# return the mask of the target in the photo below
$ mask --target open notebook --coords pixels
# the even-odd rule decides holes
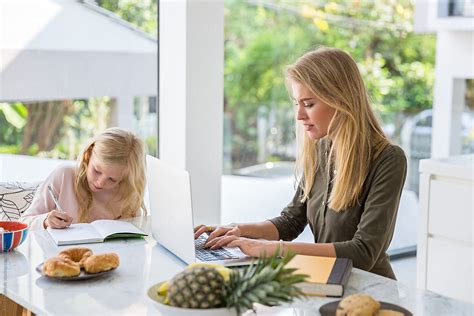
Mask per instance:
[[[147,234],[129,222],[114,220],[97,220],[90,223],[85,223],[73,224],[64,229],[57,229],[47,228],[47,230],[57,245],[68,245],[88,243],[104,242],[106,239],[117,238],[121,238],[140,237],[147,236]]]

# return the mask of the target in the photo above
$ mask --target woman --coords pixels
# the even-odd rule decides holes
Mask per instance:
[[[145,174],[144,167],[144,149],[142,141],[132,133],[120,128],[109,128],[91,140],[82,151],[79,157],[77,166],[61,166],[54,170],[42,184],[38,190],[30,207],[22,216],[21,220],[29,225],[31,229],[60,228],[68,227],[71,223],[86,222],[91,222],[97,219],[117,219],[138,216],[145,210],[144,205]],[[58,210],[56,205],[48,190],[49,185],[56,194],[62,210]]]
[[[370,106],[368,94],[355,61],[346,52],[333,48],[320,48],[304,55],[286,69],[287,85],[296,107],[297,131],[304,133],[297,159],[297,179],[299,186],[293,199],[278,217],[258,223],[234,224],[213,228],[206,245],[214,249],[224,246],[232,247],[239,246],[244,253],[252,256],[269,255],[280,249],[280,255],[290,250],[298,254],[348,258],[352,259],[355,267],[384,276],[395,279],[386,251],[392,239],[402,189],[406,176],[406,159],[404,153],[398,146],[391,144],[383,132]],[[314,243],[287,242],[296,238],[304,229],[309,224],[314,236]],[[196,237],[210,228],[206,226],[199,226],[195,232]]]

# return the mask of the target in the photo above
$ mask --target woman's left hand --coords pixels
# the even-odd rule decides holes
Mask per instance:
[[[261,239],[253,239],[242,237],[232,236],[228,237],[234,239],[228,243],[225,247],[239,247],[242,252],[249,256],[254,257],[258,257],[263,256],[268,257],[274,255],[277,250],[279,246],[279,241],[272,241]]]

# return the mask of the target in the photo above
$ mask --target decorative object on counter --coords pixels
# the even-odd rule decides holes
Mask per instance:
[[[28,232],[28,225],[24,223],[20,222],[12,221],[0,221],[0,248],[1,252],[10,252],[19,245],[26,239]]]
[[[400,306],[385,302],[379,302],[369,295],[365,294],[353,294],[341,300],[331,302],[321,306],[319,310],[322,316],[356,316],[360,315],[375,316],[412,316],[412,313]]]
[[[57,256],[50,258],[36,267],[37,271],[47,277],[64,280],[79,280],[86,279],[102,275],[117,268],[119,265],[119,258],[117,254],[113,253],[109,253],[94,255],[89,248],[76,247],[61,251]]]
[[[286,267],[287,263],[293,258],[294,254],[288,254],[281,258],[277,257],[277,253],[269,258],[261,258],[255,263],[245,268],[232,270],[216,264],[193,264],[167,282],[162,282],[150,288],[148,294],[151,299],[158,302],[161,307],[162,312],[186,314],[190,311],[189,315],[196,311],[208,313],[209,309],[218,309],[224,314],[239,315],[252,308],[254,303],[270,306],[274,306],[291,302],[295,299],[305,296],[295,284],[306,281],[306,275],[295,273],[295,269]],[[218,314],[218,310],[213,312]]]
[[[309,276],[305,282],[297,285],[306,295],[340,297],[343,295],[345,286],[349,279],[353,265],[352,260],[345,258],[324,257],[316,256],[296,255],[287,265],[288,268],[296,268],[297,273],[305,274]]]

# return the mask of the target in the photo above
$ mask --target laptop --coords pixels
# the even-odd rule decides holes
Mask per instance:
[[[148,154],[146,158],[147,166],[146,173],[150,206],[152,234],[156,241],[187,264],[198,262],[215,263],[227,266],[239,266],[251,264],[252,258],[246,255],[238,248],[231,248],[225,247],[215,250],[205,249],[203,246],[208,236],[204,233],[195,241],[190,178],[189,173],[166,163]]]

